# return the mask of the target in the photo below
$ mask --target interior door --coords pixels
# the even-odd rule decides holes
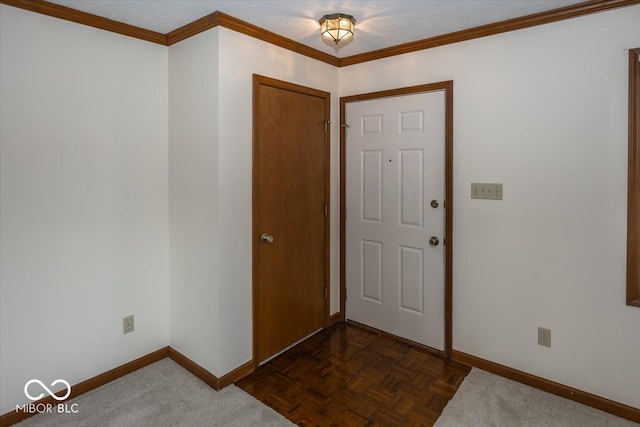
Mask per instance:
[[[328,242],[328,143],[327,122],[329,115],[329,93],[254,75],[254,198],[253,202],[254,268],[254,359],[257,364],[323,327],[325,316],[325,300],[328,260],[327,254]]]
[[[347,103],[346,109],[346,206],[346,260],[347,318],[443,352],[445,345],[444,212],[445,180],[445,90],[435,91]]]

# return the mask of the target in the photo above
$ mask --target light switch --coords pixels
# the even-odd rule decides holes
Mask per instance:
[[[471,199],[476,199],[503,200],[503,184],[499,183],[471,183]]]

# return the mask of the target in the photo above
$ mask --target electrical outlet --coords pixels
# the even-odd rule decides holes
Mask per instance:
[[[131,316],[124,317],[123,320],[123,334],[126,334],[134,331],[134,315],[129,315]]]
[[[538,327],[538,344],[542,346],[551,347],[551,330],[549,329]]]

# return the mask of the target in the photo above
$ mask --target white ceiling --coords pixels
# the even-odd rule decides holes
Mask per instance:
[[[167,33],[215,11],[219,11],[335,56],[344,57],[432,37],[482,25],[584,2],[584,0],[355,0],[348,1],[330,0],[96,0],[48,0],[51,2],[161,33]],[[332,43],[322,41],[319,34],[319,20],[323,15],[338,12],[352,14],[356,20],[356,30],[354,40],[336,50]]]

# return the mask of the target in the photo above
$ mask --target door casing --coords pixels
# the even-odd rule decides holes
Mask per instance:
[[[444,235],[445,241],[444,292],[445,334],[443,357],[450,359],[452,355],[452,313],[453,307],[452,298],[453,234],[453,96],[453,80],[360,94],[340,98],[340,239],[340,305],[341,319],[345,321],[346,311],[346,230],[346,151],[346,107],[349,102],[377,99],[440,90],[444,90],[445,94],[445,216],[445,228]]]

